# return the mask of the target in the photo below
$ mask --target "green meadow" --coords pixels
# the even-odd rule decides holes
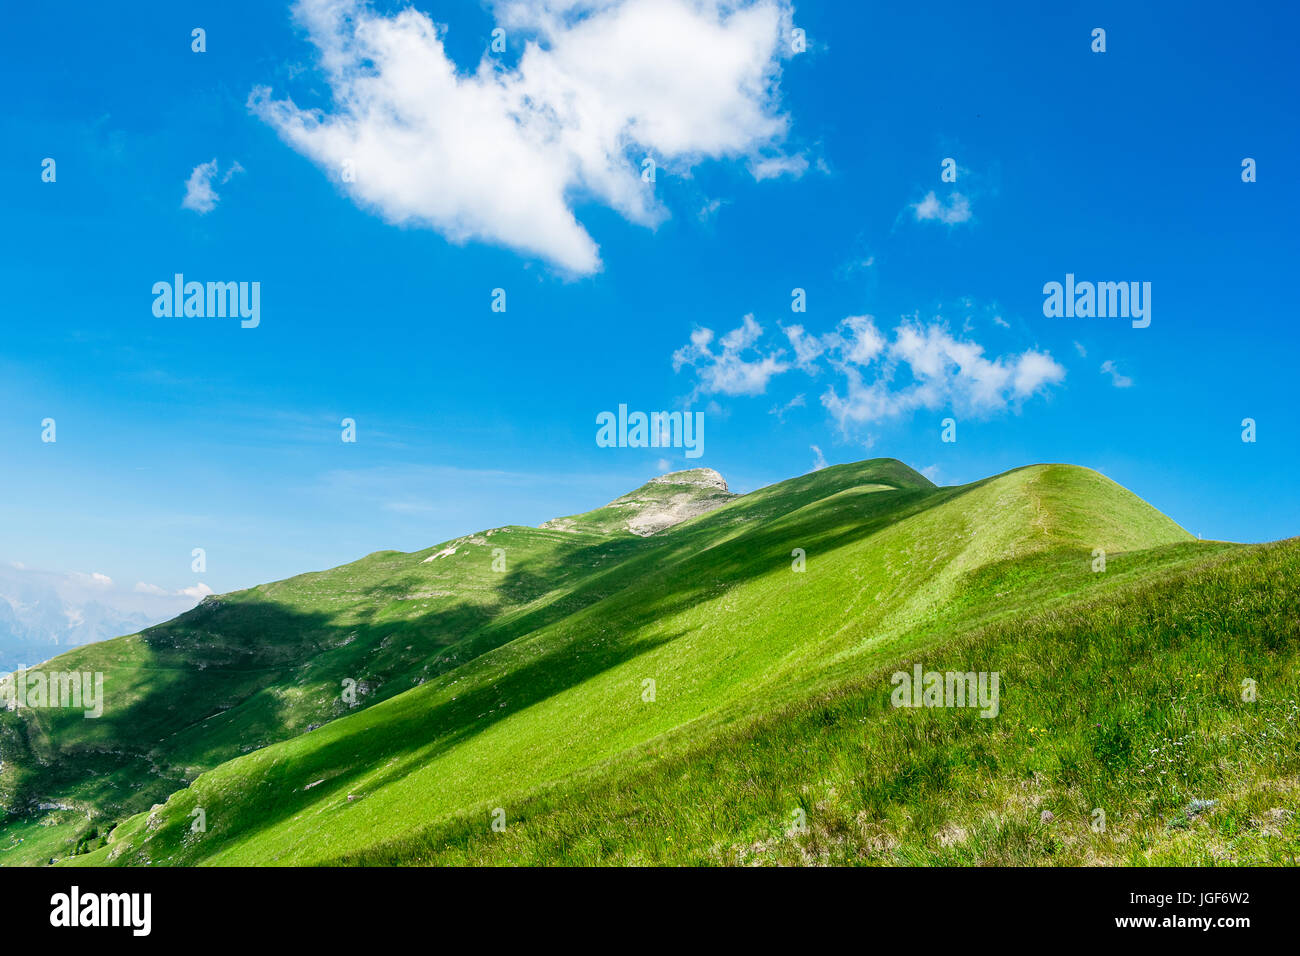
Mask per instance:
[[[377,552],[351,564],[208,599],[192,611],[146,632],[72,650],[43,669],[104,673],[103,717],[49,708],[0,712],[0,864],[175,865],[396,864],[1293,864],[1298,843],[1300,542],[1251,546],[1199,541],[1125,489],[1087,468],[1036,464],[964,486],[939,488],[899,461],[880,459],[830,468],[736,497],[688,472],[651,483],[601,509],[532,528],[495,528],[413,553]],[[999,674],[998,716],[967,707],[892,707],[892,673],[925,669]]]

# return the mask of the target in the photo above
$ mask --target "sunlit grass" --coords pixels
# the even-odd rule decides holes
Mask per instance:
[[[1039,465],[959,488],[936,488],[900,463],[885,459],[833,468],[761,490],[652,537],[511,528],[470,536],[411,555],[384,551],[354,564],[227,596],[152,633],[67,654],[67,669],[94,659],[126,688],[100,728],[58,717],[38,726],[0,717],[0,752],[17,754],[0,778],[7,792],[33,800],[54,795],[86,809],[99,833],[118,822],[110,844],[68,862],[139,864],[385,862],[1111,862],[1163,851],[1209,853],[1210,842],[1186,838],[1223,812],[1257,854],[1270,845],[1252,814],[1288,809],[1249,803],[1296,772],[1281,756],[1232,775],[1221,767],[1265,717],[1284,727],[1275,680],[1295,641],[1256,654],[1253,635],[1292,593],[1293,558],[1262,574],[1257,550],[1196,541],[1157,511],[1093,471]],[[888,673],[916,658],[928,668],[1001,672],[1002,714],[988,721],[969,711],[890,710]],[[1191,724],[1227,740],[1203,752],[1175,798],[1146,784],[1160,774],[1120,765],[1141,747],[1173,749]],[[1232,659],[1257,668],[1261,699],[1252,711],[1233,706],[1223,667]],[[1162,697],[1183,669],[1215,679],[1185,714]],[[1221,802],[1168,826],[1183,797]],[[340,700],[340,683],[351,677],[365,690],[354,708]],[[1110,822],[1094,835],[1089,815],[1100,806]],[[194,808],[205,809],[207,832],[191,832]],[[505,833],[488,828],[494,808],[505,811]],[[801,808],[808,832],[786,835]],[[1136,782],[1105,783],[1101,766]],[[1106,571],[1093,571],[1098,548],[1107,554]]]

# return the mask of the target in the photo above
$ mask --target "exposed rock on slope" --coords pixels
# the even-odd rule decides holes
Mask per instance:
[[[553,519],[540,526],[545,529],[579,532],[607,533],[624,531],[643,536],[648,536],[724,505],[736,496],[730,493],[725,478],[714,469],[699,468],[665,474],[653,479],[634,491],[612,501],[602,508],[583,514]]]

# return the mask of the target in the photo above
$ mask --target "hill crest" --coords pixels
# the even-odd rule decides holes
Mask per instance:
[[[708,467],[666,473],[654,478],[637,488],[592,511],[549,520],[541,525],[541,529],[606,534],[625,532],[646,537],[718,508],[737,497],[730,492],[725,478],[715,470]]]

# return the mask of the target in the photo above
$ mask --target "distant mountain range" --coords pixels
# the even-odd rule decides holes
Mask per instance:
[[[75,601],[61,596],[54,587],[38,582],[23,582],[7,579],[0,583],[0,674],[34,665],[64,652],[69,648],[136,632],[158,621],[141,612],[120,611],[95,600]]]

